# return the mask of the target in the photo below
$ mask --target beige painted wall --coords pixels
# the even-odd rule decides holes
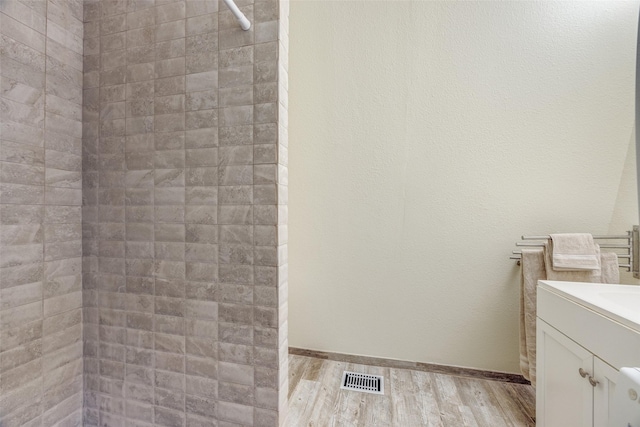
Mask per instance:
[[[290,18],[290,345],[303,348],[517,372],[519,267],[508,258],[521,235],[584,231],[602,233],[637,224],[633,163],[626,162],[633,125],[633,100],[637,6],[634,2],[559,2],[293,1]]]

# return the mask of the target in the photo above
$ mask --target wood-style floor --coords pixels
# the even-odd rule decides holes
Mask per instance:
[[[535,391],[528,385],[468,378],[406,369],[388,368],[348,363],[294,355],[289,355],[289,412],[287,422],[287,427],[374,426],[415,427],[427,426],[458,427],[474,426],[487,427],[514,426],[535,426]],[[384,396],[339,389],[343,370],[384,376]]]

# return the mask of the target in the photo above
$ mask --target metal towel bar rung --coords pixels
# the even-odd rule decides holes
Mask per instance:
[[[620,244],[599,244],[600,248],[621,249],[633,248],[631,247],[633,246],[626,244],[628,245]],[[516,242],[516,246],[521,247],[543,247],[544,243],[540,242],[536,243],[537,242]]]
[[[614,243],[608,242],[598,243],[599,247],[605,249],[613,249],[617,254],[618,258],[625,261],[625,263],[619,263],[619,267],[633,272],[635,278],[640,278],[640,259],[639,261],[640,252],[639,248],[640,242],[640,234],[638,226],[633,226],[633,231],[628,231],[626,235],[593,235],[594,240],[624,240],[624,243]],[[543,247],[550,236],[521,236],[522,242],[516,242],[516,246],[521,247]],[[520,266],[521,255],[522,251],[513,251],[509,259],[516,260]]]
[[[593,235],[591,236],[595,239],[625,239],[625,240],[629,239],[629,235]],[[524,236],[525,235],[521,236],[522,241],[523,240],[546,240],[550,239],[550,236]]]

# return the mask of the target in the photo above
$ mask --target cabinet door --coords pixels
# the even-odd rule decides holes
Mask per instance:
[[[588,380],[588,375],[593,375],[593,355],[585,349],[541,320],[537,318],[537,374],[536,397],[536,418],[538,427],[593,427],[593,389]],[[583,378],[580,373],[581,368],[587,375]]]
[[[615,391],[615,382],[617,377],[618,371],[597,357],[594,357],[594,379],[598,381],[594,389],[594,426],[609,426],[610,410]]]

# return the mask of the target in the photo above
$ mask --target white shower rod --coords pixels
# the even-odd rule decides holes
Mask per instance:
[[[234,15],[238,21],[242,29],[246,31],[250,29],[251,25],[250,21],[246,17],[240,10],[235,3],[234,0],[224,0],[224,2],[228,7]]]

